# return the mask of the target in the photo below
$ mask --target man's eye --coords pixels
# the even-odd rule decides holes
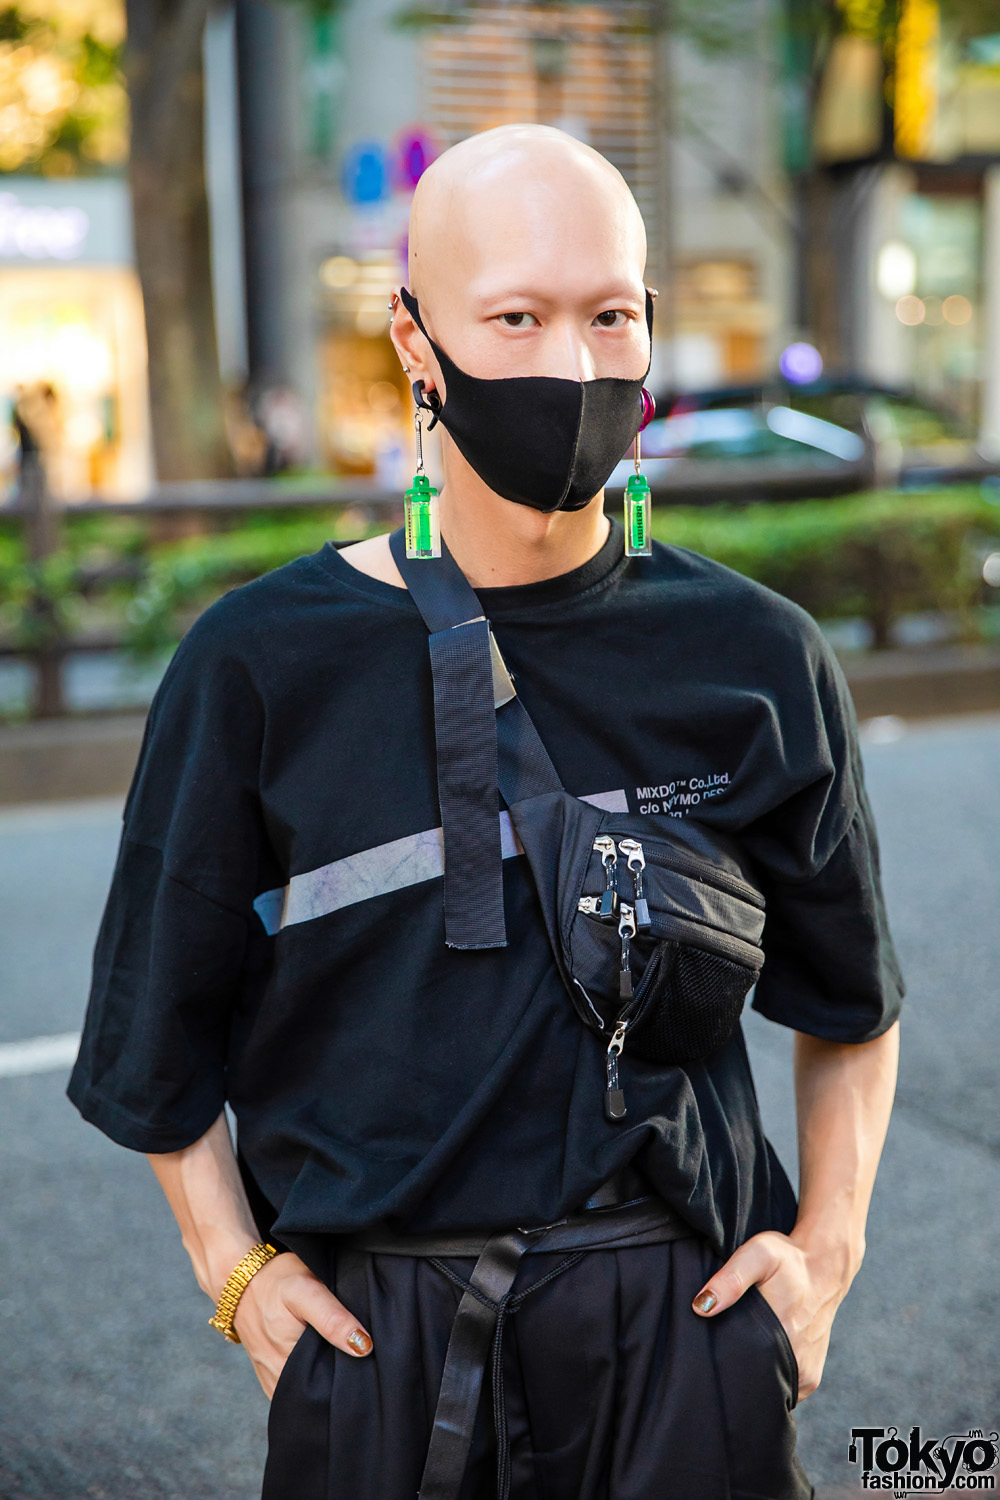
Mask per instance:
[[[538,321],[531,313],[525,312],[512,312],[500,315],[500,321],[509,327],[514,328],[526,327]]]
[[[596,324],[602,327],[613,327],[620,326],[627,321],[627,316],[622,310],[606,310],[599,314],[594,320]]]

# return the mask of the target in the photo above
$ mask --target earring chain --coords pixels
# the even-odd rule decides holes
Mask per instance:
[[[417,407],[414,414],[414,422],[416,434],[417,458],[417,462],[416,475],[422,475],[425,473],[422,440],[422,412],[421,408]]]

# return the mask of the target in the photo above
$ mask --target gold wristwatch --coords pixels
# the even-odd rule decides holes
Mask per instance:
[[[242,1258],[228,1278],[219,1298],[215,1315],[208,1320],[210,1325],[223,1335],[230,1342],[241,1345],[241,1340],[233,1325],[235,1314],[241,1297],[254,1275],[279,1252],[270,1244],[258,1243]]]

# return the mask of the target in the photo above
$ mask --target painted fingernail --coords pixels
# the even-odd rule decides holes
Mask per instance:
[[[716,1294],[710,1290],[705,1290],[696,1297],[693,1302],[693,1307],[700,1312],[706,1313],[711,1311],[718,1301]]]
[[[359,1328],[355,1328],[348,1336],[346,1341],[351,1348],[352,1352],[358,1355],[367,1355],[372,1347],[372,1341],[368,1334]]]

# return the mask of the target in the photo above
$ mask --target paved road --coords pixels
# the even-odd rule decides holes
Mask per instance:
[[[867,1260],[838,1316],[822,1388],[799,1406],[800,1450],[821,1500],[840,1500],[862,1493],[846,1452],[851,1425],[894,1425],[936,1437],[999,1424],[996,1249],[1000,1195],[1000,1133],[995,1081],[1000,1032],[1000,717],[913,727],[899,738],[867,736],[867,775],[881,830],[891,914],[910,986],[902,1030],[901,1081],[869,1223]],[[259,1495],[267,1406],[242,1355],[207,1330],[208,1304],[194,1285],[175,1228],[144,1159],[116,1148],[80,1119],[64,1099],[65,1066],[44,1073],[0,1077],[0,1370],[0,1500],[252,1500]],[[118,804],[99,802],[0,814],[0,1043],[70,1031],[81,1022],[90,946],[115,855]],[[794,1178],[795,1149],[790,1077],[790,1033],[749,1013],[746,1024],[768,1132]]]

